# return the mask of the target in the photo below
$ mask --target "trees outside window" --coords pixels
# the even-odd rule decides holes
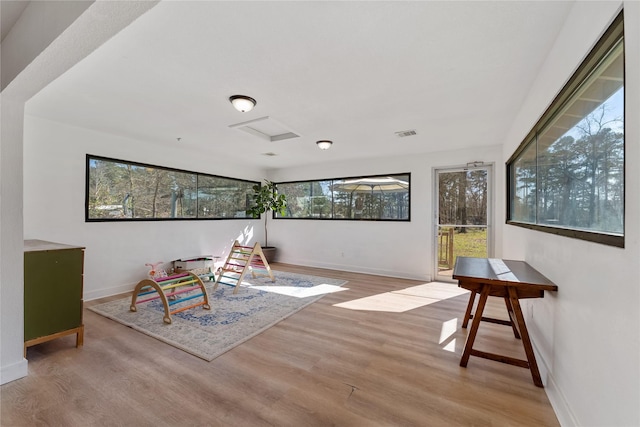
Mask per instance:
[[[95,156],[87,155],[86,208],[86,221],[135,220],[208,219],[245,218],[251,189],[256,182],[203,174]]]
[[[297,219],[326,219],[410,221],[410,173],[403,174],[381,175],[362,177],[341,178],[307,181],[286,182],[277,184],[278,190],[288,197],[287,215],[282,218]]]
[[[507,223],[616,246],[624,246],[624,171],[625,161],[624,126],[624,52],[623,21],[620,15],[514,154],[507,164],[509,189]]]

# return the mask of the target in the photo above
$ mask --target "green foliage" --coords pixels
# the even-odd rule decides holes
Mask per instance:
[[[457,256],[480,257],[487,257],[487,228],[467,228],[465,233],[458,232],[454,233],[454,262]]]
[[[287,200],[285,194],[279,194],[275,184],[269,180],[265,180],[265,185],[259,185],[257,184],[253,186],[253,191],[252,198],[253,206],[245,211],[254,218],[259,218],[261,214],[271,211],[277,212],[282,216],[286,215]],[[265,241],[265,247],[268,247],[267,217],[266,214],[264,219]]]
[[[253,191],[252,198],[253,206],[246,210],[246,213],[256,218],[259,218],[261,214],[270,211],[276,212],[283,216],[286,216],[286,208],[287,206],[286,195],[278,193],[276,186],[273,182],[265,179],[265,184],[261,185],[257,184],[253,186]]]
[[[450,266],[443,259],[439,260],[439,270],[447,270],[452,268],[458,256],[486,258],[488,256],[487,251],[487,228],[466,228],[464,232],[461,232],[461,229],[455,229],[452,242],[453,246],[453,258]],[[439,247],[438,250],[443,254],[447,252],[448,247]],[[449,229],[445,228],[442,230],[446,233]],[[444,245],[446,241],[441,241],[440,243]]]

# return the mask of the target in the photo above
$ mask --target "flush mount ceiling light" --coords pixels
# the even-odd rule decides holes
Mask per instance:
[[[332,146],[333,142],[329,140],[320,140],[316,142],[317,146],[322,150],[326,150],[330,148]]]
[[[256,100],[248,96],[240,95],[234,95],[229,98],[229,100],[236,109],[241,112],[247,112],[252,110],[256,104]]]

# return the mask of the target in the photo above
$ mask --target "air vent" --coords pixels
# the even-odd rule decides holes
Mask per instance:
[[[399,137],[404,137],[413,136],[417,134],[418,133],[414,130],[405,130],[407,131],[403,131],[395,132],[395,135]]]
[[[268,116],[228,126],[234,128],[243,131],[267,141],[272,142],[295,138],[300,136],[282,124],[270,117]]]
[[[273,152],[266,152],[268,153],[263,153],[264,156],[277,156],[277,154]]]

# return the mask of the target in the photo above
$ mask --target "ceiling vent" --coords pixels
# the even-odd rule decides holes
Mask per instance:
[[[228,126],[234,128],[243,131],[267,141],[273,142],[295,138],[300,136],[285,126],[268,116],[236,124]]]
[[[404,137],[413,136],[417,134],[418,133],[414,130],[405,130],[407,131],[403,131],[395,132],[396,136],[400,137]]]

